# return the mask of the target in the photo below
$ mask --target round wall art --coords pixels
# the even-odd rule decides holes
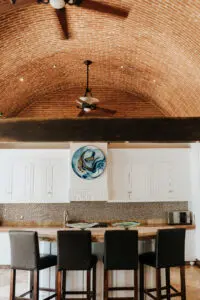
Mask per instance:
[[[75,173],[76,174],[81,178],[89,180],[93,179],[98,177],[103,173],[106,166],[106,159],[104,153],[98,148],[94,146],[85,146],[76,150],[72,158],[72,168]]]

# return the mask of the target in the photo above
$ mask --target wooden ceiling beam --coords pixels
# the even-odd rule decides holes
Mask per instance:
[[[25,141],[30,142],[39,141],[50,142],[73,141],[119,141],[142,142],[191,142],[200,140],[200,117],[196,118],[160,118],[138,119],[57,119],[49,120],[5,119],[0,121],[0,141]]]

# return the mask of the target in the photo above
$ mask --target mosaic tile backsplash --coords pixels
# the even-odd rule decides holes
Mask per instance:
[[[0,219],[2,225],[42,225],[56,226],[63,225],[63,214],[66,209],[69,216],[69,220],[74,221],[89,221],[108,222],[120,220],[137,220],[142,221],[155,219],[160,220],[167,221],[167,211],[184,210],[188,210],[188,202],[159,202],[137,203],[117,203],[95,202],[73,202],[75,203],[57,204],[0,204]]]

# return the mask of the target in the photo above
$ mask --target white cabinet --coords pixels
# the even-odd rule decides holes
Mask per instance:
[[[188,201],[190,197],[190,191],[191,187],[190,180],[189,150],[190,149],[184,148],[186,149],[165,149],[161,151],[157,151],[156,156],[153,160],[151,166],[152,170],[151,183],[151,196],[152,200],[157,201]]]
[[[46,202],[48,203],[69,202],[69,151],[61,149],[51,150],[46,149],[44,150],[0,150],[0,162],[4,167],[0,174],[0,185],[2,188],[2,192],[0,196],[0,203],[26,203],[35,202],[42,203]]]
[[[185,243],[185,261],[190,262],[194,262],[196,259],[196,239],[196,234],[195,230],[186,230]]]
[[[18,158],[16,162],[15,160],[12,165],[12,172],[11,176],[12,180],[12,187],[11,198],[12,202],[16,202],[17,203],[22,202],[26,202],[30,200],[31,196],[33,196],[33,182],[34,178],[33,176],[34,168],[34,164],[30,164],[32,163],[26,158],[21,157],[23,158]]]
[[[133,200],[135,202],[142,202],[147,201],[148,198],[150,193],[150,181],[151,177],[150,170],[149,166],[143,162],[134,162],[132,165],[131,176],[130,174],[131,190],[131,197],[129,197],[129,200]]]
[[[1,232],[0,235],[0,246],[1,244],[0,251],[0,265],[4,265],[5,266],[10,265],[11,261],[10,252],[10,241],[8,232]]]
[[[111,172],[109,172],[110,179],[109,177],[110,197],[111,201],[137,202],[154,201],[188,201],[190,194],[189,156],[189,149],[185,148],[186,149],[128,149],[118,150],[114,149],[110,150],[110,157],[112,165]]]
[[[109,194],[110,199],[115,200],[121,200],[125,201],[129,199],[131,196],[132,191],[131,188],[131,166],[128,162],[128,161],[127,157],[123,155],[123,150],[118,150],[116,151],[109,151],[109,155],[108,158],[110,162],[109,165],[108,180],[110,195]]]
[[[10,161],[4,160],[1,156],[0,158],[1,165],[0,172],[0,187],[1,191],[0,196],[0,202],[5,203],[10,202],[12,198],[12,165]]]

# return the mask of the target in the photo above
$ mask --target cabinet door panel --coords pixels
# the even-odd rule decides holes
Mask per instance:
[[[111,152],[110,154],[111,164],[109,173],[110,194],[111,200],[118,201],[127,201],[129,198],[129,193],[127,192],[131,192],[130,179],[131,167],[126,156],[123,155],[123,152],[119,151],[115,151],[117,152]]]
[[[132,163],[131,182],[132,197],[132,201],[137,202],[142,202],[147,201],[148,197],[149,199],[150,191],[150,174],[149,165],[142,162],[141,163],[137,162],[133,162],[135,163]]]
[[[32,186],[32,167],[31,163],[27,160],[23,159],[25,160],[20,159],[19,161],[13,163],[13,167],[12,190],[12,202],[28,202],[30,201],[30,197]]]
[[[69,189],[69,183],[68,164],[67,159],[61,159],[57,158],[53,159],[45,158],[47,159],[38,159],[35,164],[34,191],[34,199],[31,200],[34,202],[44,202],[49,203],[64,202],[68,202],[69,197],[68,193]]]
[[[173,171],[172,165],[170,162],[160,161],[162,162],[157,162],[153,164],[152,165],[151,187],[151,196],[153,201],[167,201],[169,197],[170,197],[174,190],[173,187],[174,183],[172,179],[172,169]]]
[[[0,164],[1,162],[0,177],[0,184],[1,190],[0,199],[0,203],[10,203],[12,198],[12,177],[13,169],[12,164],[9,160],[4,157],[1,157]]]
[[[47,191],[48,199],[52,202],[67,202],[69,201],[69,197],[68,193],[69,189],[69,180],[68,165],[68,161],[63,159],[51,159],[47,168]]]

